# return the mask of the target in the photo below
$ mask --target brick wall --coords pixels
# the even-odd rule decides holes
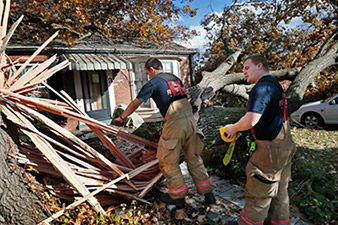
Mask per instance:
[[[179,61],[180,73],[181,79],[183,83],[185,88],[191,87],[192,83],[190,73],[191,73],[190,68],[190,61],[188,56],[186,57],[182,57],[180,63]]]
[[[130,72],[127,70],[123,70],[119,72],[118,72],[113,81],[116,105],[126,104],[127,105],[132,101],[131,88],[130,77]]]

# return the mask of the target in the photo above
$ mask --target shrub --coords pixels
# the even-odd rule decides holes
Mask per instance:
[[[334,215],[335,211],[334,202],[338,192],[338,189],[335,183],[336,181],[336,175],[327,171],[319,162],[312,164],[307,162],[303,162],[302,157],[298,157],[294,159],[292,171],[293,180],[290,184],[290,196],[291,204],[294,204],[298,206],[300,211],[304,213],[308,216],[311,221],[318,223],[322,223],[329,220],[334,219]]]

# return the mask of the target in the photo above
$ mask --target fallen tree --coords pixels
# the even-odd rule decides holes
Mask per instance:
[[[204,72],[201,82],[190,88],[191,103],[195,111],[195,119],[203,121],[208,120],[208,122],[200,122],[199,127],[206,136],[206,142],[209,143],[219,142],[219,138],[216,135],[218,131],[218,128],[227,124],[236,122],[245,113],[239,114],[238,113],[235,119],[233,115],[225,114],[222,114],[226,112],[221,107],[217,107],[207,104],[214,97],[216,92],[221,90],[241,97],[242,98],[247,100],[249,96],[248,93],[254,85],[243,84],[245,83],[245,78],[243,73],[228,73],[228,72],[238,60],[238,58],[244,48],[239,48],[236,52],[228,57],[218,68],[211,72]],[[297,110],[302,104],[305,91],[308,86],[313,80],[316,75],[329,66],[337,65],[338,59],[338,42],[331,45],[322,56],[320,56],[301,68],[293,68],[269,72],[280,81],[288,80],[292,82],[290,86],[287,90],[288,106],[288,110],[289,114]],[[335,38],[338,33],[338,29],[331,35]],[[211,107],[212,109],[201,110],[202,106],[207,107]],[[210,120],[210,111],[213,111],[212,116],[212,120]],[[223,119],[228,116],[232,119]]]
[[[203,77],[200,83],[191,88],[192,105],[196,108],[200,108],[202,103],[209,100],[214,96],[216,91],[223,89],[227,92],[237,95],[246,99],[248,99],[248,93],[251,89],[253,85],[237,84],[245,82],[245,78],[243,73],[228,73],[228,72],[238,60],[239,56],[244,47],[240,47],[237,51],[228,57],[218,68],[211,72],[203,72]],[[298,109],[302,103],[305,91],[308,86],[313,80],[315,76],[325,69],[333,65],[337,65],[338,59],[338,42],[333,44],[319,57],[315,59],[303,67],[286,69],[278,71],[270,71],[271,75],[275,76],[279,81],[288,80],[293,81],[287,92],[289,113],[291,113]],[[338,28],[332,35],[329,39],[334,39],[338,33]],[[241,45],[245,46],[246,42]]]
[[[11,156],[19,153],[17,147],[9,135],[1,128],[0,129],[0,169],[0,194],[1,198],[0,203],[0,224],[35,224],[35,219],[40,220],[46,217],[40,205],[38,196],[33,193],[29,190],[27,179],[23,178],[24,172],[22,168],[18,166],[15,160]]]

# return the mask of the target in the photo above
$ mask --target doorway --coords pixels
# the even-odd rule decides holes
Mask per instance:
[[[106,71],[101,70],[99,71],[81,71],[81,79],[83,91],[84,103],[86,113],[92,118],[99,120],[105,120],[110,118],[110,114],[109,97],[107,82],[106,75]]]

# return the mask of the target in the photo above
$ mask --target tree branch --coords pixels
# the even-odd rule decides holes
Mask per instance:
[[[76,31],[70,28],[60,24],[53,23],[49,26],[55,27],[57,28],[66,30],[79,36],[81,36],[79,35],[81,34]]]
[[[334,11],[338,12],[338,1],[336,0],[330,0],[331,5],[334,9]]]
[[[312,61],[302,68],[302,69],[297,76],[294,81],[291,85],[288,90],[288,104],[289,114],[296,110],[301,106],[302,102],[306,89],[309,84],[314,78],[314,77],[327,67],[335,65],[338,63],[337,58],[338,60],[338,42],[331,46],[325,55],[316,59]]]
[[[254,86],[253,84],[249,85],[245,85],[231,84],[230,85],[224,86],[223,90],[229,93],[231,93],[243,98],[247,100],[248,100],[249,96],[248,93],[252,88]]]
[[[318,59],[319,57],[323,56],[324,52],[325,49],[330,42],[336,37],[338,33],[338,29],[335,29],[329,37],[330,38],[327,38],[320,48],[317,54],[314,58],[314,59]]]
[[[195,116],[195,119],[198,120],[199,116],[198,112],[201,108],[202,103],[207,100],[209,100],[214,96],[216,91],[223,89],[228,92],[232,94],[232,90],[241,90],[238,94],[234,93],[246,99],[248,97],[246,93],[249,91],[248,87],[252,87],[249,85],[236,85],[233,83],[243,83],[246,81],[245,77],[243,73],[227,74],[222,74],[218,73],[208,72],[209,80],[207,87],[203,86],[199,84],[192,87],[188,89],[188,92]],[[301,70],[301,68],[291,68],[293,69],[288,69],[277,71],[271,71],[270,74],[274,76],[279,80],[293,80]],[[242,91],[242,87],[245,87],[246,89]]]
[[[221,74],[215,73],[214,76],[214,80],[210,81],[208,86],[213,88],[214,93],[215,92],[227,85],[234,83],[243,82],[247,82],[243,73],[227,74]],[[291,68],[293,69],[288,69],[276,71],[270,71],[270,74],[274,76],[279,80],[294,80],[294,79],[301,70],[301,68]]]
[[[231,54],[235,53],[233,49],[229,47],[229,41],[225,38],[224,34],[224,30],[226,23],[226,16],[230,11],[233,7],[234,6],[235,6],[238,0],[234,0],[234,2],[231,6],[226,9],[228,10],[225,10],[225,7],[222,15],[222,22],[221,33],[220,37],[223,43],[225,48],[226,48],[226,53]]]
[[[88,33],[83,35],[76,40],[75,43],[77,43],[77,44],[84,39],[91,36],[93,34],[90,32]]]

